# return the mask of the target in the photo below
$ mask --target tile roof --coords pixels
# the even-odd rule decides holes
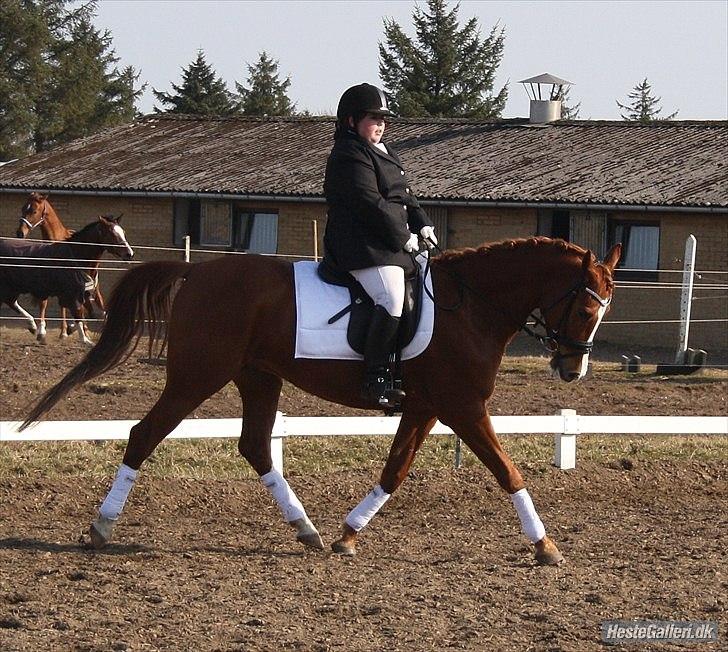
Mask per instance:
[[[389,126],[385,140],[397,149],[413,181],[413,188],[421,199],[460,202],[537,202],[728,207],[728,121],[674,121],[642,125],[628,122],[574,121],[532,126],[523,118],[491,122],[439,119],[397,120]],[[325,161],[332,144],[333,124],[332,118],[210,118],[162,114],[146,116],[130,124],[116,127],[0,167],[0,189],[36,189],[110,192],[213,193],[291,197],[321,197]]]

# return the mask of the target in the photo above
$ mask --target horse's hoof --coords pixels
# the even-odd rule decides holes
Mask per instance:
[[[563,556],[560,552],[557,547],[549,537],[546,536],[535,544],[536,550],[535,556],[536,560],[539,565],[549,565],[556,566],[561,565],[565,561]]]
[[[90,543],[93,548],[97,550],[104,548],[107,544],[108,540],[104,538],[102,534],[98,531],[95,524],[91,524],[89,531]]]
[[[296,540],[306,546],[317,549],[322,550],[324,549],[324,545],[319,533],[308,518],[302,518],[290,522],[290,525],[296,528],[297,531]]]
[[[33,335],[36,335],[37,331],[37,328],[35,327],[28,326],[27,330]]]
[[[332,543],[331,546],[332,551],[343,556],[356,556],[356,549],[353,545],[342,540],[339,540]]]
[[[105,547],[111,539],[112,530],[115,522],[110,519],[99,516],[91,525],[89,531],[90,542],[93,548],[99,550]]]
[[[47,342],[45,335],[38,335],[36,339],[37,339],[38,343],[39,343],[46,346]]]
[[[305,546],[320,550],[324,550],[324,545],[321,537],[317,531],[312,533],[306,534],[300,535],[302,534],[297,535],[296,539]]]

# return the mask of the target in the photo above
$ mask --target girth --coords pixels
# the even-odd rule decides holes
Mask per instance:
[[[319,276],[324,282],[348,288],[351,300],[350,304],[327,320],[331,325],[349,313],[350,319],[347,331],[347,340],[352,349],[362,355],[374,307],[374,303],[358,281],[347,271],[335,267],[328,259],[324,258],[319,264],[317,270]],[[420,321],[423,285],[419,265],[414,265],[414,271],[405,278],[405,295],[403,311],[399,326],[397,346],[398,353],[411,342],[415,335]]]

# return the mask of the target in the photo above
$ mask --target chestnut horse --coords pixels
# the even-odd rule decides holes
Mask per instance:
[[[36,421],[75,386],[113,368],[128,357],[149,324],[150,348],[161,339],[161,321],[167,320],[167,383],[160,397],[145,417],[131,431],[123,462],[90,530],[91,544],[102,548],[109,540],[143,462],[186,415],[232,380],[243,399],[242,433],[237,447],[278,503],[285,520],[295,528],[299,542],[322,549],[323,542],[298,498],[281,474],[272,467],[270,440],[283,379],[326,400],[357,408],[378,409],[359,395],[364,365],[358,361],[296,359],[294,353],[296,314],[292,264],[279,259],[249,255],[221,258],[196,264],[168,261],[146,263],[126,273],[114,290],[101,338],[80,363],[38,401],[21,427]],[[484,245],[479,248],[446,252],[430,261],[436,309],[432,341],[422,354],[402,363],[405,389],[401,420],[378,484],[346,517],[341,537],[331,545],[335,552],[353,555],[358,534],[405,478],[416,453],[437,419],[451,428],[494,475],[515,506],[524,533],[534,545],[538,563],[557,564],[564,559],[545,531],[519,472],[500,444],[486,409],[505,348],[533,311],[539,308],[546,333],[539,338],[550,344],[551,366],[567,383],[583,377],[595,332],[610,303],[614,287],[612,276],[622,245],[615,245],[600,264],[589,251],[560,240],[533,238]]]
[[[31,192],[21,210],[21,216],[16,234],[17,238],[28,238],[34,229],[39,228],[43,239],[54,241],[60,241],[69,239],[74,232],[65,226],[45,194]],[[40,310],[39,321],[37,327],[34,319],[19,306],[12,308],[30,320],[28,328],[32,333],[37,333],[38,342],[45,343],[46,339],[46,315],[48,300],[39,301]],[[104,300],[98,282],[98,274],[99,260],[88,268],[88,273],[95,283],[95,288],[93,293],[94,301],[88,300],[85,305],[88,315],[93,317],[93,303],[95,302],[104,315],[105,311]],[[60,337],[65,338],[72,332],[67,323],[66,308],[61,308],[61,326]]]

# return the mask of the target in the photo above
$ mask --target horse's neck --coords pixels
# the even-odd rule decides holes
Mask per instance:
[[[471,289],[464,292],[473,293],[472,302],[475,319],[485,318],[490,321],[495,319],[500,326],[499,331],[506,339],[514,334],[525,322],[529,314],[538,307],[544,285],[550,275],[548,271],[551,256],[547,256],[547,262],[535,263],[534,249],[524,246],[508,249],[495,249],[488,251],[479,251],[448,262],[445,267],[453,275],[460,278]]]
[[[89,241],[83,238],[72,240],[67,240],[66,243],[71,249],[71,257],[83,261],[91,261],[87,263],[80,262],[77,264],[87,267],[98,267],[101,258],[105,250],[105,246],[93,241]]]
[[[50,204],[46,204],[46,211],[45,218],[41,226],[44,238],[48,240],[64,240],[71,236],[73,232],[64,225],[55,211]]]

